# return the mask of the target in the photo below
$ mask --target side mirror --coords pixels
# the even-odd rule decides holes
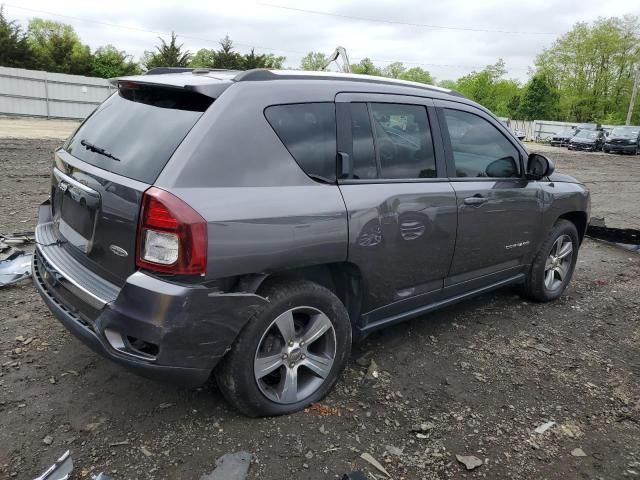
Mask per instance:
[[[550,175],[554,172],[555,168],[554,164],[550,159],[543,155],[535,153],[531,153],[528,157],[527,166],[527,178],[534,180],[539,180]]]
[[[486,167],[485,171],[486,177],[499,178],[509,178],[513,177],[518,176],[518,167],[516,162],[514,158],[510,156],[495,160]]]

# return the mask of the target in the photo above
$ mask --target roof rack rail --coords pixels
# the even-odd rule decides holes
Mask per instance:
[[[175,73],[190,72],[196,69],[193,68],[183,67],[156,67],[147,71],[144,75],[154,75],[171,73]]]
[[[299,80],[305,79],[312,80],[336,80],[402,86],[446,93],[450,95],[465,98],[463,95],[456,91],[443,88],[431,85],[414,82],[382,77],[346,73],[306,71],[290,71],[282,70],[277,72],[267,69],[253,69],[240,72],[232,80],[236,82],[251,81],[290,80],[294,79]]]

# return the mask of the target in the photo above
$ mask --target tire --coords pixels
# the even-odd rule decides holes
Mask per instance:
[[[231,349],[216,369],[215,374],[218,385],[227,401],[245,415],[252,417],[281,415],[296,412],[321,399],[328,393],[344,369],[351,351],[352,329],[348,314],[342,302],[329,290],[315,283],[304,280],[274,280],[267,283],[258,293],[269,300],[253,317],[238,336]],[[310,330],[318,332],[324,328],[328,329],[314,339]],[[294,385],[292,377],[296,377],[295,396],[290,385]],[[295,339],[291,344],[286,341],[285,336]],[[304,338],[310,339],[305,345]]]
[[[603,148],[603,153],[610,153],[609,149],[608,149],[604,147]]]
[[[555,224],[547,236],[533,262],[522,290],[525,296],[535,301],[542,302],[547,302],[555,300],[561,296],[570,281],[576,265],[579,245],[579,239],[577,229],[573,223],[560,218]],[[556,263],[552,262],[552,258],[558,258],[562,255],[555,250],[557,245],[562,251],[567,243],[571,243],[570,260],[563,263],[562,259],[558,260],[557,267],[555,267]],[[549,270],[553,270],[553,274],[549,274]]]

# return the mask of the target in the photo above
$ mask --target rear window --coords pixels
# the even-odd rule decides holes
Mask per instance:
[[[64,148],[76,158],[95,166],[123,176],[147,183],[153,183],[175,150],[211,103],[213,99],[197,93],[176,89],[131,84],[127,86],[120,86],[119,92],[111,96],[92,113],[67,143]]]
[[[335,108],[334,103],[307,103],[303,104],[280,105],[268,107],[265,111],[265,115],[269,123],[285,146],[300,166],[308,175],[335,182],[336,176],[336,131]]]

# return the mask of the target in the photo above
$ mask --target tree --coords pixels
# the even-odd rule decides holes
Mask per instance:
[[[142,62],[144,66],[147,70],[157,67],[187,67],[191,58],[191,51],[182,51],[183,44],[177,45],[177,35],[172,31],[170,43],[167,43],[163,38],[159,37],[161,44],[155,47],[157,51],[145,51]]]
[[[38,69],[52,72],[85,75],[90,74],[92,58],[90,48],[82,43],[72,26],[54,21],[35,18],[29,22],[27,40],[33,55],[33,65]]]
[[[265,61],[265,68],[277,70],[284,68],[284,63],[287,57],[281,56],[277,56],[273,54],[267,54]]]
[[[97,49],[94,53],[91,66],[91,75],[96,77],[109,78],[128,75],[136,75],[141,73],[140,67],[132,60],[132,56],[123,51],[120,51],[112,45],[106,45]]]
[[[9,21],[4,14],[3,6],[0,4],[0,65],[9,67],[20,68],[29,68],[32,63],[32,54],[27,41],[27,37],[15,20]]]
[[[401,78],[401,76],[406,69],[401,62],[393,62],[383,69],[382,72],[384,76],[392,78]]]
[[[204,49],[204,48],[197,51],[195,55],[194,54],[189,63],[189,67],[198,68],[213,68],[215,61],[215,50],[211,49]]]
[[[314,71],[322,71],[329,60],[327,56],[323,53],[319,52],[312,52],[307,53],[301,60],[300,67],[301,70]]]
[[[520,118],[527,120],[537,120],[552,119],[557,116],[558,95],[554,88],[550,85],[544,75],[540,74],[536,74],[531,79],[526,86],[523,94],[519,101],[518,113]]]
[[[499,116],[509,116],[509,106],[513,97],[519,95],[521,88],[518,82],[514,80],[501,78],[506,74],[505,62],[500,58],[495,64],[489,65],[479,72],[475,71],[458,79],[453,85],[447,84],[447,88],[451,88],[458,91],[467,97],[481,104],[492,111]]]
[[[215,52],[214,63],[214,68],[237,70],[243,69],[243,56],[234,50],[233,43],[229,36],[227,34],[219,43],[221,48]]]
[[[262,54],[256,55],[253,48],[252,48],[249,54],[241,56],[241,61],[242,69],[246,70],[258,68],[278,69],[282,69],[282,67],[285,57],[279,57],[272,54]]]
[[[535,63],[537,73],[544,76],[548,84],[553,86],[559,97],[557,118],[577,122],[611,120],[623,122],[630,97],[635,67],[640,61],[640,22],[637,16],[600,18],[592,24],[578,23],[567,33],[558,38],[552,45],[538,56]]]
[[[427,84],[433,85],[436,82],[429,72],[425,70],[420,67],[413,67],[406,70],[401,73],[398,78],[404,80]]]
[[[353,73],[359,74],[368,75],[382,76],[383,74],[382,70],[373,64],[373,63],[368,57],[363,59],[358,63],[350,66]]]

